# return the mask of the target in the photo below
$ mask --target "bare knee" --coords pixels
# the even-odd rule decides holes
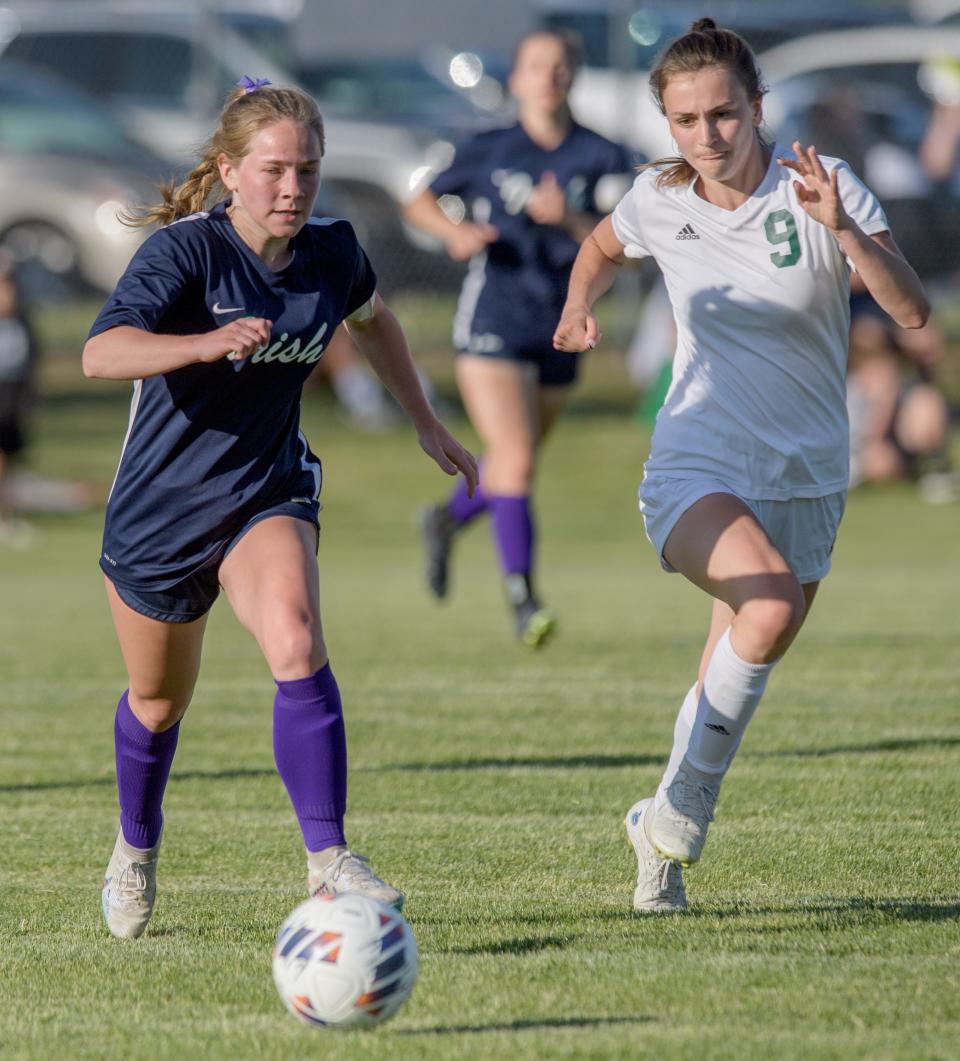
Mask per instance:
[[[900,443],[909,454],[926,455],[935,452],[945,444],[948,428],[948,417],[946,403],[936,389],[927,385],[919,385],[908,393],[898,413],[895,424],[895,433]]]
[[[264,637],[262,648],[268,664],[274,677],[279,680],[294,680],[312,675],[327,662],[327,654],[319,624],[304,615],[291,614],[274,621]]]
[[[148,729],[156,733],[164,732],[179,722],[185,713],[192,697],[192,690],[171,694],[158,693],[150,690],[139,691],[133,683],[127,696],[131,710],[137,719]]]
[[[536,466],[536,456],[534,447],[514,446],[488,450],[484,457],[483,476],[485,489],[488,493],[521,496],[529,493],[532,487]]]
[[[768,591],[770,595],[758,595],[744,604],[738,612],[735,623],[739,648],[750,662],[769,663],[781,657],[794,639],[803,623],[806,612],[806,604],[800,583],[794,581],[779,583]]]

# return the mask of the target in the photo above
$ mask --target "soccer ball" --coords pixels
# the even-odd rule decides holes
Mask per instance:
[[[273,953],[273,976],[282,1001],[295,1016],[315,1027],[369,1027],[385,1021],[398,1010],[411,993],[418,973],[418,950],[410,926],[397,910],[363,894],[346,892],[330,896],[314,896],[293,910],[279,931]]]

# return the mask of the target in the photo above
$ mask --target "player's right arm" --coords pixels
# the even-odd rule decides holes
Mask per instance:
[[[456,260],[466,260],[483,251],[487,245],[498,238],[498,231],[495,226],[467,221],[455,222],[448,217],[439,205],[437,196],[427,187],[415,198],[404,206],[404,215],[409,222],[441,240],[444,244],[449,255]]]
[[[614,233],[611,218],[607,215],[581,245],[572,269],[566,302],[552,343],[557,350],[576,352],[594,348],[602,336],[592,308],[597,299],[611,287],[619,268],[626,262],[625,247]]]
[[[210,363],[232,355],[231,361],[251,355],[260,346],[269,344],[271,322],[257,318],[238,318],[205,333],[169,334],[161,327],[173,308],[182,304],[184,299],[201,299],[202,279],[209,267],[204,231],[188,223],[172,225],[154,232],[139,247],[93,325],[83,351],[82,368],[88,378],[128,380],[148,378],[198,363]]]
[[[207,333],[188,335],[159,334],[129,325],[116,325],[90,338],[84,346],[82,360],[84,375],[89,378],[125,380],[141,379],[161,374],[196,363],[211,363],[233,354],[236,360],[253,354],[258,348],[269,344],[271,321],[258,318],[241,318]]]

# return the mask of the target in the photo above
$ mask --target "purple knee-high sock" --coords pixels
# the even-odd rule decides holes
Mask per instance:
[[[457,483],[447,500],[444,507],[448,515],[457,527],[462,527],[487,510],[489,501],[478,482],[472,497],[468,496],[465,477],[458,477]]]
[[[535,535],[534,525],[529,497],[494,496],[489,499],[494,536],[498,547],[502,569],[505,575],[521,574],[529,577],[532,570]]]
[[[343,822],[346,805],[347,781],[347,756],[345,730],[338,686],[328,663],[310,677],[287,681],[276,681],[277,692],[274,704],[274,751],[276,766],[289,795],[299,822],[307,851],[316,851],[345,843]]]
[[[164,793],[177,745],[180,722],[160,733],[149,730],[137,719],[130,708],[128,698],[129,691],[125,691],[118,704],[114,725],[116,767],[120,807],[120,821],[123,837],[128,844],[139,849],[154,848],[160,837],[163,820],[161,807]]]

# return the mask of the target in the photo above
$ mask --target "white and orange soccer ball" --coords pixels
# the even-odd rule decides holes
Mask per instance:
[[[344,893],[333,896],[313,896],[295,909],[280,928],[273,953],[273,976],[282,1001],[295,1016],[315,1027],[347,1028],[368,1027],[381,1023],[396,1013],[412,992],[418,970],[418,950],[410,926],[397,910],[360,893]]]

